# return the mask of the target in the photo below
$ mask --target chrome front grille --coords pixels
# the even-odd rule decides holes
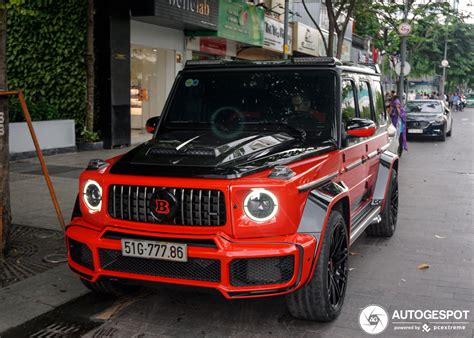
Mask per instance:
[[[119,185],[111,185],[109,188],[108,209],[109,215],[114,218],[119,219],[137,222],[152,223],[160,224],[151,214],[149,209],[150,199],[157,189],[163,189],[173,194],[178,202],[176,215],[168,222],[163,224],[194,226],[223,226],[226,222],[226,211],[224,194],[219,190],[197,189],[171,188],[141,186]]]

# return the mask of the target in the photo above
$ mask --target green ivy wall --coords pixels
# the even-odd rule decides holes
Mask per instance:
[[[86,107],[86,69],[85,65],[87,0],[10,0],[8,5],[7,60],[9,89],[23,89],[33,120],[68,119],[75,119],[77,128],[83,125]],[[12,121],[23,121],[22,115],[18,103],[12,100],[10,107],[10,113]]]

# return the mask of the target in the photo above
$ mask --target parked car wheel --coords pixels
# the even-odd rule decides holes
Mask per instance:
[[[443,128],[443,132],[441,136],[440,135],[439,139],[441,142],[445,142],[446,140],[447,133],[446,131],[447,127],[446,124]]]
[[[381,222],[369,225],[365,231],[368,236],[377,237],[390,237],[394,234],[396,227],[398,215],[398,178],[396,170],[392,169],[391,173],[389,189],[388,188],[387,196],[381,214]]]
[[[449,129],[449,133],[448,131],[446,135],[449,137],[450,137],[452,136],[452,132],[453,126],[452,127],[453,122],[451,125],[450,131]]]
[[[340,313],[344,300],[347,282],[348,272],[348,236],[346,224],[342,215],[339,211],[333,210],[329,217],[328,222],[315,270],[313,275],[308,283],[298,290],[286,296],[286,302],[290,313],[295,317],[301,319],[325,322],[334,320]]]
[[[128,285],[126,285],[108,280],[99,280],[96,282],[91,282],[84,279],[80,278],[82,283],[89,289],[94,292],[98,294],[112,295],[117,297],[125,295],[137,290],[139,287]]]

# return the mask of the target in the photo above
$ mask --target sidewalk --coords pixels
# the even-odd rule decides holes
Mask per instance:
[[[37,158],[14,161],[10,163],[10,186],[13,223],[18,224],[54,230],[61,230],[39,163]],[[45,159],[66,224],[69,221],[78,191],[78,177],[86,167],[90,159],[107,159],[129,151],[133,146],[128,148],[109,150],[81,151],[80,152],[46,156]]]
[[[0,289],[0,333],[23,324],[89,292],[69,269],[66,263],[60,263],[55,267]],[[10,183],[12,218],[14,224],[51,230],[62,231],[60,226],[37,158],[32,158],[10,162]],[[86,151],[48,156],[45,159],[65,221],[69,221],[78,191],[78,178],[80,174],[86,167],[90,159],[98,158],[107,159],[129,151],[134,146],[121,149]]]
[[[82,284],[79,279],[70,272],[66,264],[62,264],[57,267],[4,288],[0,288],[0,334],[8,329],[18,326],[59,306],[89,292]]]

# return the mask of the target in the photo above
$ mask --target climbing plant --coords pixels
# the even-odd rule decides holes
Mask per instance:
[[[75,119],[78,128],[83,127],[86,108],[86,69],[85,62],[87,15],[87,0],[10,0],[7,5],[8,14],[7,43],[7,49],[8,85],[9,89],[23,89],[33,120],[62,119]],[[22,116],[18,103],[12,101],[10,107],[10,114],[12,122],[22,120]]]

